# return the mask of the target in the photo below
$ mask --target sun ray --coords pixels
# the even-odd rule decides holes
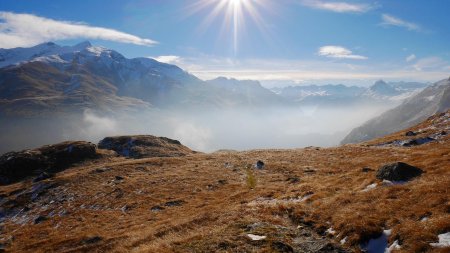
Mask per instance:
[[[234,56],[236,56],[239,50],[239,43],[241,34],[245,32],[246,18],[249,17],[251,21],[255,24],[257,28],[263,35],[266,39],[268,33],[262,17],[259,10],[260,7],[266,7],[270,4],[265,0],[199,0],[192,5],[188,7],[189,11],[188,10],[189,15],[193,15],[198,12],[205,9],[211,9],[198,28],[203,31],[207,30],[216,19],[222,16],[223,18],[223,22],[221,31],[227,30],[230,31],[232,39],[232,45]]]

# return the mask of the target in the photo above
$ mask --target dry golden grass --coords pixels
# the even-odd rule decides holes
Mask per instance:
[[[434,249],[428,243],[437,242],[437,234],[450,231],[450,141],[448,137],[440,141],[410,148],[398,147],[377,147],[372,145],[392,139],[404,138],[403,132],[368,143],[331,148],[311,148],[287,150],[255,150],[243,152],[222,151],[210,154],[197,154],[179,158],[152,158],[133,160],[115,157],[105,152],[103,158],[80,164],[59,174],[49,181],[59,182],[59,186],[50,190],[38,200],[25,204],[31,209],[18,217],[31,217],[29,221],[22,224],[9,218],[4,224],[0,240],[10,252],[274,252],[274,242],[282,242],[297,248],[308,243],[301,240],[306,235],[320,242],[335,241],[338,245],[340,240],[347,238],[343,247],[350,251],[358,252],[360,243],[381,234],[383,229],[393,229],[388,242],[399,241],[402,248],[395,252],[448,252],[448,249]],[[375,177],[376,169],[383,164],[400,161],[422,168],[425,172],[422,176],[403,185],[383,186]],[[265,169],[253,171],[257,184],[249,188],[246,168],[259,160],[265,161]],[[0,187],[0,194],[8,195],[15,190],[32,187],[30,181]],[[49,216],[52,212],[56,215],[39,224],[33,224],[33,219],[41,214]],[[249,232],[266,236],[267,240],[252,241],[245,235]],[[181,205],[169,207],[164,204],[170,201],[182,201]],[[376,182],[378,187],[364,192],[365,187]],[[331,227],[337,232],[333,235],[327,235],[325,231]],[[155,205],[165,209],[157,212],[151,210]],[[362,172],[363,167],[373,168],[368,172]],[[109,168],[102,172],[95,172],[100,168]],[[122,176],[124,180],[116,180],[115,176]],[[261,224],[250,229],[255,224]]]

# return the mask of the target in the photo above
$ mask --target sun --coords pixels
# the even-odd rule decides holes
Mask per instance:
[[[232,2],[230,3],[236,6],[239,5],[246,0],[229,0],[227,1]]]
[[[225,30],[232,33],[233,42],[232,40],[233,51],[235,55],[238,53],[240,33],[245,31],[246,20],[249,19],[255,24],[256,24],[260,31],[265,32],[264,25],[264,18],[262,17],[260,12],[262,8],[267,9],[275,9],[271,6],[269,6],[269,0],[198,0],[192,5],[188,7],[190,15],[192,15],[204,9],[208,9],[208,13],[203,22],[200,26],[204,28],[210,26],[216,18],[222,17],[222,21],[223,23],[221,33]]]

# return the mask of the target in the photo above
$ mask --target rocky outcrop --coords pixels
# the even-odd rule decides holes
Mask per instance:
[[[421,169],[402,162],[395,162],[397,163],[388,164],[380,167],[377,172],[376,177],[381,180],[398,181],[407,181],[412,179],[412,178],[420,176],[423,172]]]
[[[54,173],[65,169],[74,163],[80,162],[96,156],[96,145],[89,142],[79,141],[76,142],[70,141],[52,145],[48,145],[35,149],[19,151],[20,152],[10,152],[0,156],[0,184],[10,184],[31,176],[35,176],[44,173]]]
[[[194,151],[183,145],[178,141],[164,137],[157,137],[149,135],[138,135],[134,136],[125,136],[107,137],[100,141],[98,147],[101,149],[115,150],[119,155],[132,158],[164,157],[172,157],[183,156],[195,153]]]

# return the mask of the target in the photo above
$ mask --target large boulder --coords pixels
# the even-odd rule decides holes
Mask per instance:
[[[132,158],[164,157],[172,157],[183,156],[195,153],[194,151],[183,145],[178,141],[164,137],[157,137],[150,135],[138,135],[134,136],[125,136],[107,137],[100,141],[97,148],[112,150],[116,151],[119,155]]]
[[[65,169],[74,163],[80,162],[96,156],[96,145],[89,142],[79,141],[69,141],[53,145],[48,145],[38,148],[29,150],[25,150],[17,152],[10,152],[0,156],[0,185],[13,183],[28,177],[38,175],[44,172],[57,172]]]
[[[379,168],[377,172],[376,177],[381,180],[398,181],[407,181],[415,177],[421,176],[420,175],[424,172],[421,169],[402,162],[397,162],[385,165],[384,165]]]

